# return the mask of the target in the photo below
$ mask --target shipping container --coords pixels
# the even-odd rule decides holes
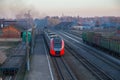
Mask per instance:
[[[93,32],[83,32],[82,34],[83,42],[86,42],[91,45],[95,45],[102,48],[110,51],[115,52],[115,55],[120,56],[120,36],[115,36],[109,37],[111,36],[107,37],[101,35],[101,34]]]

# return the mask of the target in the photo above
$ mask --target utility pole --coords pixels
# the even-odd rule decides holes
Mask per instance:
[[[34,43],[34,37],[35,35],[34,30],[35,28],[32,24],[32,39],[31,48],[31,52],[33,55]]]
[[[30,68],[30,47],[31,47],[31,53],[33,53],[33,49],[34,41],[34,27],[32,23],[31,23],[33,19],[32,18],[30,14],[30,10],[31,11],[30,9],[26,15],[25,13],[25,16],[27,20],[28,23],[27,30],[29,25],[30,29],[32,26],[32,36],[30,35],[29,37],[33,37],[32,38],[32,43],[30,39],[30,41],[28,41],[28,31],[26,33],[27,37],[26,35],[26,40],[27,54],[27,59],[26,57],[27,61],[27,69],[29,72]],[[29,42],[31,42],[31,46],[30,45],[29,47]]]
[[[27,59],[26,57],[27,61],[26,59],[27,63],[27,70],[29,71],[30,70],[30,66],[29,55],[29,48],[28,35],[28,31],[26,31],[26,44],[27,52],[26,50],[27,54]]]
[[[26,44],[27,52],[26,50],[27,54],[26,60],[27,58],[26,62],[27,60],[27,71],[31,70],[30,69],[30,57],[29,50],[30,48],[29,47],[28,34],[28,26],[30,26],[29,23],[30,25],[29,17],[30,19],[30,11],[29,9],[28,13],[25,14],[26,19],[28,20],[27,23],[28,25],[27,25],[26,38]]]

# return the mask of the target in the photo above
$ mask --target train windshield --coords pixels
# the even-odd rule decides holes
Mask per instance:
[[[61,39],[54,39],[54,48],[61,48],[62,44],[62,43]]]

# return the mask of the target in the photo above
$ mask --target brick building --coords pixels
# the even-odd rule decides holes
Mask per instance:
[[[11,26],[7,26],[0,29],[0,38],[20,38],[21,34],[21,31],[15,27],[10,25]]]

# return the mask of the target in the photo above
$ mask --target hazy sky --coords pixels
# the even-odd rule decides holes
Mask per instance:
[[[0,18],[4,17],[8,18],[15,17],[15,15],[20,14],[21,14],[21,15],[29,10],[31,10],[31,14],[35,17],[39,17],[48,16],[46,15],[51,16],[61,16],[63,14],[66,16],[78,16],[78,15],[82,17],[99,16],[120,16],[120,0],[0,0]]]

